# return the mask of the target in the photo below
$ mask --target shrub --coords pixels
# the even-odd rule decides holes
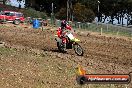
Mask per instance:
[[[44,12],[37,11],[32,8],[28,8],[28,9],[23,10],[24,16],[27,17],[37,18],[41,18],[46,19],[47,17],[46,13]]]

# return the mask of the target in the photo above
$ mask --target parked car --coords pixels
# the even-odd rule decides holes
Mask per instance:
[[[19,12],[11,11],[2,11],[0,15],[0,21],[6,21],[11,22],[18,25],[19,24],[22,22],[26,21],[25,20],[23,13]]]

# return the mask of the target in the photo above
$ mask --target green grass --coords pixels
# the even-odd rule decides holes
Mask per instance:
[[[10,28],[4,25],[0,25],[0,29],[3,28]]]
[[[14,49],[8,48],[0,47],[0,55],[4,55],[2,54],[6,55],[10,55],[15,52],[17,51]]]
[[[86,28],[85,26],[85,29],[84,28],[83,26],[81,30],[85,30],[87,30],[93,32],[97,32],[101,33],[101,27],[102,29],[102,33],[115,35],[128,37],[132,37],[132,32],[128,31],[124,29],[120,29],[117,27],[111,27],[107,28],[106,26],[100,25],[99,24],[98,26],[94,24],[89,26]]]

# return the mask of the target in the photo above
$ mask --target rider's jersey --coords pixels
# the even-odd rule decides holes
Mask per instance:
[[[67,25],[66,24],[66,28],[59,27],[57,31],[57,34],[59,38],[61,38],[63,31],[67,30],[71,30],[71,26]]]

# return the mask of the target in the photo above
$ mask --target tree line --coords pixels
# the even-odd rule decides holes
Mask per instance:
[[[60,19],[66,19],[67,15],[67,1],[69,1],[70,4],[72,4],[72,7],[69,7],[70,9],[69,15],[71,15],[73,16],[70,16],[70,20],[80,21],[84,22],[88,21],[86,22],[92,22],[96,16],[97,18],[98,16],[98,20],[99,22],[103,20],[102,18],[102,14],[104,14],[106,19],[107,16],[110,16],[111,18],[111,22],[113,23],[114,16],[118,21],[118,23],[120,23],[125,13],[126,15],[127,13],[128,18],[127,16],[128,22],[130,19],[129,15],[130,17],[132,14],[132,0],[40,0],[42,1],[38,1],[38,3],[43,3],[43,6],[45,6],[49,5],[50,8],[51,3],[54,3],[54,8],[55,6],[54,10],[55,16]],[[43,9],[48,13],[52,12],[48,8],[44,9],[46,8]]]
[[[127,14],[127,18],[129,22],[130,21],[132,13],[132,0],[35,0],[36,4],[35,9],[38,10],[46,12],[49,15],[51,15],[52,12],[54,12],[55,17],[59,19],[67,19],[67,15],[68,16],[68,20],[71,20],[85,22],[91,22],[96,18],[94,17],[98,17],[98,21],[103,23],[102,14],[104,14],[105,18],[109,16],[111,17],[111,21],[113,24],[113,20],[115,17],[118,21],[118,23],[124,22],[122,21],[121,21],[124,16],[124,14]],[[23,0],[19,0],[17,1],[21,1]],[[52,8],[52,4],[53,2],[53,6]],[[30,6],[31,5],[27,6],[30,7]]]

